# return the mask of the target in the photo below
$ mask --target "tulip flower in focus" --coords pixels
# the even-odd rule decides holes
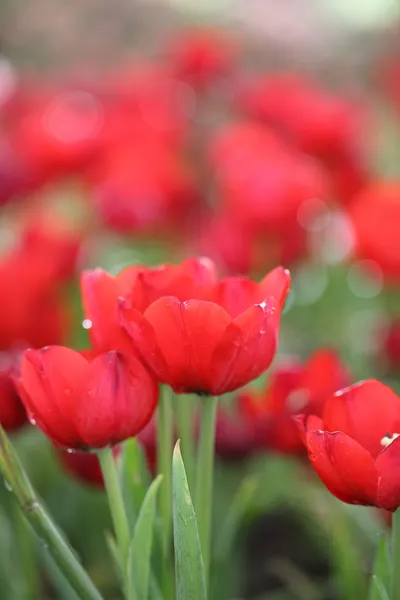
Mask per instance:
[[[336,391],[349,383],[349,376],[339,357],[334,351],[327,349],[320,349],[313,353],[304,364],[295,360],[279,366],[274,370],[266,387],[262,392],[252,391],[245,392],[239,396],[238,400],[243,419],[253,423],[257,429],[260,445],[265,448],[284,453],[303,453],[303,444],[292,416],[300,413],[305,414],[322,415],[325,403],[330,396]]]
[[[400,184],[395,181],[378,181],[366,187],[355,196],[348,210],[348,214],[355,232],[356,248],[356,255],[361,258],[374,261],[380,268],[384,276],[390,280],[400,280],[400,242],[398,224],[400,220]]]
[[[243,277],[230,277],[217,282],[215,268],[211,261],[202,259],[189,259],[177,267],[165,265],[157,269],[142,269],[135,267],[127,269],[115,278],[100,270],[83,273],[82,290],[86,316],[91,322],[91,339],[95,348],[117,347],[137,352],[159,381],[169,384],[178,392],[218,395],[237,389],[257,377],[268,368],[275,354],[278,340],[280,315],[289,289],[290,279],[289,272],[279,267],[266,275],[260,284]]]
[[[371,505],[394,512],[400,505],[400,486],[399,467],[400,445],[399,433],[400,429],[400,400],[390,388],[376,380],[366,380],[338,392],[329,398],[326,404],[322,418],[311,415],[299,417],[298,423],[312,466],[331,493],[344,502],[352,504]]]
[[[56,452],[57,458],[67,473],[81,482],[91,486],[102,488],[104,487],[103,477],[98,457],[95,453],[75,451],[71,452],[57,447]],[[115,460],[117,460],[119,453],[119,448],[115,447],[113,451]]]
[[[86,358],[79,353],[61,346],[51,346],[37,350],[26,350],[23,356],[18,386],[21,396],[30,418],[55,444],[71,449],[101,448],[107,445],[114,445],[139,433],[151,419],[158,401],[158,387],[141,363],[133,357],[127,358],[114,351],[99,355],[92,360]]]

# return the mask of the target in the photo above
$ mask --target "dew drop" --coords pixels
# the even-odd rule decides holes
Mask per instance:
[[[12,486],[10,484],[7,480],[4,480],[4,485],[7,491],[12,492],[13,490]]]
[[[29,420],[29,422],[32,424],[30,425],[36,426],[36,422],[37,423],[35,419],[31,417]]]
[[[87,330],[91,329],[93,324],[91,320],[89,319],[84,319],[82,322],[82,327]]]
[[[69,448],[65,451],[67,451],[67,453],[71,455],[72,454],[76,453],[76,451],[74,449],[70,448]]]

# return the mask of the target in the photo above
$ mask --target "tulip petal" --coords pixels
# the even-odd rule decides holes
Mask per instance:
[[[86,318],[90,320],[92,324],[89,331],[92,344],[97,351],[102,352],[117,349],[125,350],[130,346],[123,331],[120,326],[118,316],[118,298],[129,296],[130,291],[137,276],[137,269],[125,269],[117,278],[100,269],[96,269],[92,271],[83,271],[80,283],[83,304]]]
[[[126,357],[117,352],[113,351],[99,356],[90,363],[86,381],[86,390],[84,396],[74,409],[74,421],[81,437],[89,447],[99,448],[109,444],[114,444],[136,435],[150,420],[154,412],[158,398],[158,387],[143,365],[134,357]]]
[[[400,505],[400,437],[389,444],[378,456],[375,462],[378,475],[378,479],[377,502],[379,506],[387,510],[395,511]]]
[[[305,365],[298,383],[298,388],[302,390],[307,394],[308,402],[307,412],[320,415],[322,414],[325,404],[329,397],[337,391],[343,388],[349,383],[349,376],[337,353],[329,349],[320,349],[312,354]]]
[[[74,407],[78,401],[80,389],[88,371],[88,362],[78,353],[68,348],[54,346],[38,350],[29,350],[24,353],[21,364],[21,372],[20,387],[23,392],[21,396],[29,414],[36,422],[39,428],[57,443],[69,447],[79,447],[79,437],[76,431],[72,416]]]
[[[217,284],[214,290],[214,301],[224,308],[233,319],[246,310],[257,302],[258,284],[247,277],[231,276],[223,279]]]
[[[375,457],[382,451],[381,439],[387,434],[397,433],[400,425],[400,400],[390,388],[376,380],[366,380],[338,392],[328,399],[324,411],[324,419],[325,429],[332,431],[341,430],[358,442]]]
[[[291,279],[289,270],[285,269],[282,267],[277,267],[268,273],[259,284],[259,294],[256,300],[258,302],[262,302],[265,298],[272,297],[276,299],[277,304],[282,311],[288,292],[289,294]]]
[[[152,326],[158,347],[167,365],[170,376],[170,383],[175,389],[189,391],[196,393],[209,393],[213,383],[210,376],[210,364],[212,353],[217,346],[227,327],[231,322],[229,315],[218,305],[210,302],[198,300],[192,300],[182,303],[175,297],[164,297],[153,303],[146,311],[144,317]]]
[[[156,376],[161,382],[168,383],[170,379],[170,375],[169,370],[157,344],[155,333],[152,326],[138,310],[136,310],[127,300],[119,299],[119,316],[120,322],[130,341],[132,346],[148,367]]]
[[[315,470],[329,491],[342,501],[353,504],[376,505],[377,474],[373,459],[368,451],[363,448],[360,444],[342,432],[330,432],[319,430],[308,430],[306,436],[306,443],[309,457]]]
[[[226,377],[220,380],[220,393],[225,393],[240,388],[263,373],[271,363],[276,351],[278,334],[276,328],[271,326],[270,321],[274,316],[274,306],[265,303],[253,306],[233,320],[233,325],[241,331],[240,345],[236,345],[233,362],[225,369]],[[232,332],[228,330],[213,357],[213,365],[220,364],[228,354],[229,344],[232,344]]]

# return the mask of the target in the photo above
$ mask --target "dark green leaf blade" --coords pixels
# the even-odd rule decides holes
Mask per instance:
[[[128,589],[137,591],[131,596],[139,600],[147,600],[149,593],[149,585],[151,573],[151,554],[155,521],[157,492],[162,481],[162,476],[158,476],[153,482],[149,488],[145,497],[136,522],[129,553],[128,564]]]
[[[205,577],[196,517],[188,485],[185,469],[180,450],[179,440],[175,447],[173,457],[173,515],[175,558],[176,596],[176,600],[206,600],[206,592]]]

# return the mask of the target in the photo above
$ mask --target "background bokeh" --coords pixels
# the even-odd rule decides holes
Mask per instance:
[[[59,340],[78,349],[89,345],[79,293],[79,271],[99,265],[115,274],[128,264],[176,262],[194,254],[211,255],[224,273],[241,272],[259,277],[278,262],[292,269],[293,285],[282,320],[280,348],[274,367],[291,355],[304,360],[322,345],[336,349],[355,380],[373,377],[383,380],[400,393],[400,333],[393,324],[399,315],[400,221],[400,5],[394,0],[236,0],[102,1],[64,2],[57,0],[0,0],[0,367],[8,374],[10,355],[33,342],[19,323],[35,321],[49,344]],[[215,578],[212,600],[352,600],[365,597],[365,586],[380,533],[387,526],[388,516],[372,509],[344,505],[329,495],[308,467],[304,457],[283,455],[271,448],[260,455],[218,461],[214,510]],[[103,491],[73,478],[63,469],[48,439],[28,424],[11,435],[36,489],[108,600],[119,598],[103,532],[111,527]],[[0,485],[0,599],[74,600],[74,595],[46,554],[46,548],[32,538],[30,549],[9,490]],[[223,517],[235,498],[239,498],[240,524],[229,561],[224,554]],[[295,83],[279,93],[279,79],[271,106],[250,82],[260,77],[273,78],[294,73]],[[42,274],[52,290],[33,302],[31,274]],[[193,59],[190,48],[198,28],[211,32]],[[304,86],[306,99],[279,111]],[[225,399],[226,411],[235,413],[235,397]],[[284,145],[282,152],[269,137],[271,131]],[[65,278],[56,270],[69,259]],[[54,334],[58,317],[62,321],[61,332]],[[37,234],[38,258],[32,248]]]

